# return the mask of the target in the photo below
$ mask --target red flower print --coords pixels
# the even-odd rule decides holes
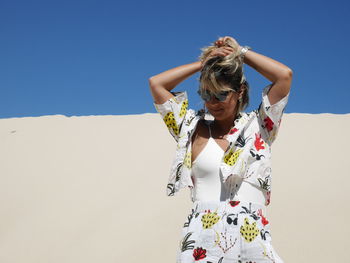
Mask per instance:
[[[231,135],[238,131],[238,129],[236,128],[234,128],[230,130],[229,134]]]
[[[237,206],[240,202],[241,201],[229,201],[229,204],[233,207]]]
[[[206,249],[203,249],[202,247],[198,247],[194,250],[193,255],[193,256],[196,261],[199,260],[200,260],[206,257]]]
[[[273,129],[274,122],[268,117],[267,116],[264,120],[265,126],[269,132],[270,131]]]
[[[258,151],[262,149],[265,149],[264,144],[263,146],[264,142],[261,138],[261,134],[259,134],[255,133],[255,136],[256,138],[254,143],[255,147],[257,150]]]
[[[268,224],[270,222],[265,218],[267,217],[264,217],[262,213],[262,209],[259,209],[258,211],[258,215],[262,216],[261,217],[261,221],[264,226]]]

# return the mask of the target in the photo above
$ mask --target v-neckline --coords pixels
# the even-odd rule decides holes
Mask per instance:
[[[225,150],[223,149],[222,148],[216,141],[214,137],[212,135],[210,125],[212,125],[208,123],[207,125],[209,130],[209,137],[208,141],[211,137],[215,144],[222,149],[223,152],[224,151],[225,153]],[[225,138],[222,139],[226,139],[224,140],[229,141]]]
[[[196,157],[195,160],[192,161],[192,165],[195,162],[205,149],[208,145],[209,144],[209,140],[211,139],[213,140],[213,144],[214,142],[218,148],[219,147],[220,150],[224,153],[227,151],[223,149],[216,141],[212,136],[211,133],[210,124],[205,121],[205,125],[208,127],[209,131],[209,137],[205,145]],[[226,139],[224,140],[228,141],[228,143],[230,142]],[[191,152],[193,149],[192,147]],[[227,149],[229,146],[228,144],[228,146]]]
[[[217,145],[216,146],[224,153],[225,152],[221,147],[215,140],[213,137],[209,137],[208,140],[203,148],[196,157],[195,160],[192,161],[192,164],[194,164],[206,149],[206,148],[210,142],[210,139],[212,139],[213,143]]]

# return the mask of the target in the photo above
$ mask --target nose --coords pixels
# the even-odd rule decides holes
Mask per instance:
[[[211,99],[208,103],[207,101],[207,107],[210,111],[211,110],[215,111],[221,108],[221,105],[219,101],[215,99]]]
[[[208,103],[213,104],[217,104],[221,102],[213,96],[214,97],[211,97],[209,101],[208,102]]]

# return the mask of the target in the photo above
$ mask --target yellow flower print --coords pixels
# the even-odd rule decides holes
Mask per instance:
[[[224,162],[228,165],[233,166],[236,162],[240,154],[243,150],[242,149],[238,149],[238,150],[234,152],[233,149],[229,149],[231,150],[226,154],[224,158]]]
[[[243,224],[240,228],[240,232],[243,238],[248,242],[252,242],[258,235],[260,231],[256,225],[256,222],[254,222],[251,224],[250,225],[249,220],[250,219],[246,218],[244,220],[244,226]]]
[[[220,216],[217,215],[217,212],[210,212],[210,210],[209,209],[207,213],[203,215],[201,219],[203,228],[206,229],[210,228],[219,221],[220,217]]]
[[[182,104],[181,109],[179,115],[181,117],[182,117],[186,114],[188,106],[188,100],[186,99]]]
[[[184,165],[188,168],[191,168],[191,153],[190,151],[186,153],[184,161]]]
[[[169,112],[164,116],[163,120],[165,123],[168,129],[170,130],[172,129],[175,135],[178,135],[179,133],[179,129],[175,120],[174,114],[173,112]]]

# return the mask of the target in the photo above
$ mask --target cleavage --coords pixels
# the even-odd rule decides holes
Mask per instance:
[[[229,142],[225,139],[221,139],[220,142],[225,143],[226,146],[226,151],[223,146],[222,146],[212,137],[211,132],[210,125],[204,121],[204,122],[200,124],[205,124],[200,128],[202,129],[196,131],[195,138],[192,142],[192,155],[191,162],[194,162],[202,152],[207,146],[211,137],[212,143],[216,144],[223,152],[226,152],[228,148],[229,144]],[[194,145],[197,151],[199,148],[200,150],[201,151],[197,152],[195,159],[193,153]]]

